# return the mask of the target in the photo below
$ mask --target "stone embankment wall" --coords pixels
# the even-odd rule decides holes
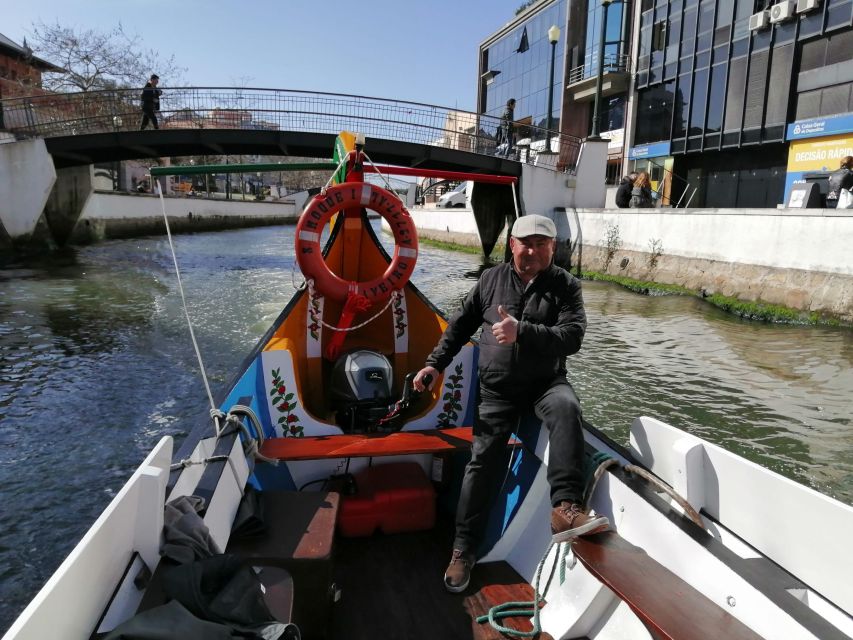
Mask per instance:
[[[89,197],[71,233],[69,241],[73,244],[85,244],[113,238],[122,238],[146,235],[159,235],[166,232],[159,197],[147,194],[129,194],[94,192]],[[301,211],[302,202],[282,202],[234,201],[180,197],[167,197],[164,201],[172,233],[219,230],[290,223],[295,223]]]
[[[717,293],[742,300],[782,305],[794,309],[824,313],[851,323],[853,316],[853,211],[756,209],[748,210],[653,209],[649,210],[577,210],[582,230],[583,268],[636,279],[678,285],[709,294]]]
[[[823,313],[853,323],[853,211],[809,210],[677,210],[663,209],[641,210],[568,209],[565,214],[575,242],[580,221],[582,269],[624,276],[637,280],[679,285],[709,294],[717,293],[742,300],[778,304],[794,309]],[[472,214],[462,211],[418,211],[413,212],[421,237],[461,244],[479,246],[479,240]]]

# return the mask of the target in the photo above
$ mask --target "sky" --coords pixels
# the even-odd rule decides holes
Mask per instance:
[[[156,50],[163,60],[174,54],[177,64],[188,69],[183,76],[189,86],[234,86],[309,90],[398,99],[475,111],[478,44],[511,20],[524,0],[362,0],[356,3],[339,0],[180,0],[0,0],[0,32],[19,44],[30,33],[34,22],[55,23],[82,29],[110,30],[120,22],[128,32],[140,35],[142,46]]]

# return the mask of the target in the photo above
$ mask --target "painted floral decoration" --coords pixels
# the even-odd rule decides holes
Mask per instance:
[[[278,418],[277,422],[281,427],[285,437],[304,437],[304,429],[299,423],[299,417],[293,411],[297,405],[292,392],[288,392],[280,373],[280,367],[271,371],[273,377],[270,395],[272,398],[272,403],[279,413],[283,414]]]
[[[309,300],[309,316],[311,321],[308,327],[309,332],[311,336],[315,341],[319,341],[320,315],[320,306],[318,301],[322,294],[318,292],[312,291]]]
[[[396,295],[393,304],[393,310],[396,333],[396,337],[399,338],[404,335],[407,327],[407,324],[405,320],[405,313],[402,307],[403,300],[402,295]]]
[[[444,386],[446,390],[442,397],[444,403],[442,413],[438,414],[439,428],[445,428],[457,425],[459,413],[462,409],[461,400],[464,376],[463,373],[463,366],[460,362],[454,369],[454,374],[447,376]]]

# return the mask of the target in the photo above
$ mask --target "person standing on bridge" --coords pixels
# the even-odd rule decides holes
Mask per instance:
[[[154,129],[159,129],[157,117],[156,113],[160,110],[160,96],[163,92],[157,86],[159,82],[159,76],[152,74],[149,80],[143,88],[141,96],[141,103],[142,117],[140,130],[145,130],[150,120],[153,125]]]
[[[439,376],[475,332],[481,327],[477,408],[473,430],[472,457],[465,470],[456,517],[456,531],[451,560],[443,579],[446,589],[457,594],[467,587],[478,547],[484,539],[488,517],[504,477],[506,447],[523,411],[532,410],[548,430],[549,452],[547,471],[552,509],[550,521],[552,533],[566,539],[608,529],[609,519],[588,514],[582,506],[584,493],[582,416],[579,401],[566,376],[566,357],[580,350],[587,323],[580,282],[565,270],[553,264],[557,230],[553,221],[542,215],[525,215],[515,221],[510,236],[511,261],[486,270],[450,321],[440,341],[412,382],[418,392],[434,385]]]
[[[505,110],[501,117],[501,142],[506,145],[504,155],[509,157],[513,154],[514,136],[514,109],[516,105],[516,101],[513,97],[507,101]]]

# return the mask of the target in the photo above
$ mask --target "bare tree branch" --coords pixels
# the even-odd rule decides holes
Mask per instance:
[[[61,25],[40,22],[33,23],[30,37],[30,44],[38,56],[66,69],[65,73],[44,73],[43,84],[45,89],[58,92],[85,91],[104,89],[140,87],[152,73],[158,73],[163,84],[180,85],[186,68],[178,66],[173,55],[163,59],[154,49],[145,49],[139,35],[128,33],[121,24],[106,32],[92,29],[84,30]]]

